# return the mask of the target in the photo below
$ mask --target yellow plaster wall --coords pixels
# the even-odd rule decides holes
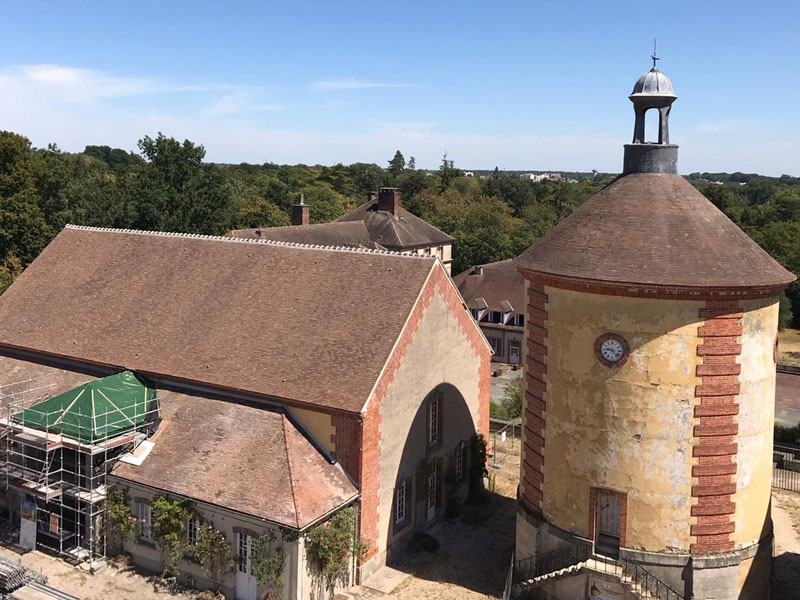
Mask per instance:
[[[377,547],[382,554],[390,540],[392,509],[396,483],[402,477],[412,478],[412,510],[416,511],[424,500],[416,485],[415,479],[421,460],[435,456],[448,456],[459,441],[469,439],[480,421],[479,402],[481,357],[477,356],[438,288],[432,296],[381,404],[379,499],[379,511]],[[441,448],[432,453],[427,444],[426,413],[420,412],[424,401],[430,392],[442,384],[450,384],[463,396],[466,406],[469,431],[457,425],[453,404],[458,402],[454,393],[448,393],[443,404],[443,442]],[[416,522],[418,515],[414,513],[411,518]]]
[[[742,320],[743,332],[741,339],[742,345],[738,425],[737,491],[734,497],[736,505],[736,528],[732,537],[737,546],[749,546],[761,538],[768,523],[772,472],[772,451],[775,387],[776,374],[774,356],[774,345],[777,334],[778,316],[778,302],[776,298],[742,301],[744,316]]]
[[[696,378],[699,310],[701,302],[603,296],[548,287],[547,356],[547,404],[543,510],[555,526],[589,537],[589,486],[604,487],[628,493],[626,546],[651,551],[689,550],[689,521],[692,419]],[[595,338],[609,331],[625,336],[632,354],[622,368],[606,368],[594,357]]]
[[[332,437],[335,433],[335,429],[332,425],[331,415],[324,413],[292,407],[290,410],[293,416],[295,416],[314,437],[328,452],[335,452],[335,445],[332,441]]]

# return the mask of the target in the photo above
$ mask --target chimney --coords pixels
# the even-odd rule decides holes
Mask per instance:
[[[379,189],[378,202],[378,210],[392,213],[395,218],[399,217],[400,193],[398,188],[383,187]]]
[[[292,226],[309,225],[309,206],[304,203],[304,195],[301,193],[299,203],[292,206],[291,222]]]

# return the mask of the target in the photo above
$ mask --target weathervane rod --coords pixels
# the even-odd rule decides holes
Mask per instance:
[[[651,57],[653,61],[653,67],[655,70],[656,66],[656,61],[661,59],[657,57],[656,49],[656,45],[657,39],[658,38],[654,37],[654,48],[653,53]]]

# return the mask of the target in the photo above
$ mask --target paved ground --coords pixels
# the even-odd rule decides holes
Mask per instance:
[[[519,473],[519,441],[512,446],[510,442],[502,448],[505,458],[497,469],[490,469],[494,482],[494,491],[489,504],[466,516],[459,524],[445,525],[434,534],[442,546],[433,554],[422,552],[409,555],[388,574],[394,589],[389,592],[363,586],[351,590],[357,600],[380,598],[403,600],[475,600],[501,597],[513,550],[516,512],[515,496]]]
[[[48,578],[48,584],[62,591],[84,600],[165,600],[194,598],[195,595],[175,594],[157,590],[153,584],[155,578],[137,573],[121,564],[120,567],[109,566],[93,575],[83,569],[72,566],[61,560],[38,551],[29,552],[21,556],[12,549],[0,547],[0,552],[16,561],[21,559],[22,564],[33,570],[44,573]]]
[[[800,423],[800,374],[784,373],[779,372],[777,375],[776,384],[775,419],[776,423],[788,427],[794,426]]]
[[[772,600],[798,600],[800,596],[800,493],[777,490],[773,490],[772,516],[775,535]]]
[[[505,371],[500,377],[492,377],[490,383],[490,397],[492,402],[499,402],[502,398],[507,384],[514,379],[522,376],[523,370],[519,369],[515,371],[511,370]]]

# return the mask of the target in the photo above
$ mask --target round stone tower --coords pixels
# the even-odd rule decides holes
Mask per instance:
[[[524,434],[518,513],[516,558],[521,559],[572,544],[591,546],[594,552],[638,564],[688,598],[768,598],[772,540],[770,510],[778,294],[795,279],[677,172],[677,146],[669,144],[668,119],[675,96],[669,79],[655,68],[638,80],[631,96],[636,116],[633,143],[625,145],[624,173],[514,261],[526,280],[527,299]],[[652,111],[659,119],[659,141],[644,142],[644,120]]]

